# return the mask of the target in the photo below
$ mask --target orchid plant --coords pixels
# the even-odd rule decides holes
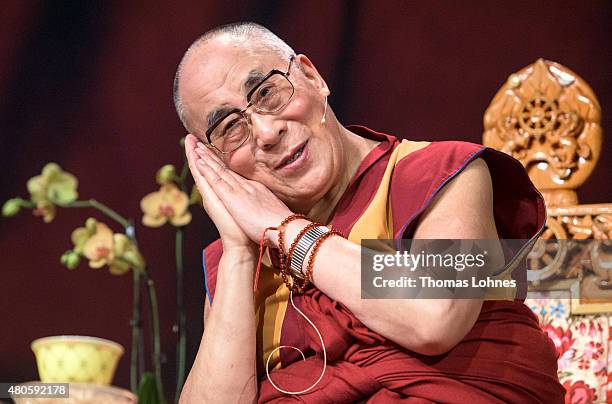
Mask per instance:
[[[56,163],[47,163],[40,174],[27,181],[29,199],[13,198],[3,203],[2,214],[6,217],[15,216],[23,209],[31,209],[34,216],[41,216],[45,223],[53,222],[59,208],[94,208],[122,226],[123,232],[115,232],[106,224],[92,217],[86,220],[84,226],[76,229],[71,234],[72,248],[61,255],[60,262],[70,270],[77,268],[82,261],[86,260],[91,268],[107,267],[112,275],[124,275],[131,271],[133,276],[133,307],[131,324],[132,332],[130,367],[130,386],[132,391],[138,392],[142,402],[164,402],[161,366],[160,328],[155,285],[149,274],[147,264],[138,247],[133,220],[125,218],[110,208],[94,199],[78,200],[78,180],[74,175],[65,171]],[[177,280],[177,319],[173,329],[177,334],[177,387],[175,400],[177,400],[185,380],[186,354],[186,318],[183,295],[183,228],[191,222],[190,206],[201,203],[201,198],[195,185],[188,196],[188,167],[184,161],[180,176],[173,165],[164,165],[155,175],[160,189],[147,195],[139,202],[143,213],[142,222],[146,227],[158,227],[169,224],[176,228],[175,245]],[[143,282],[146,286],[151,325],[153,375],[143,371],[144,346],[141,342],[143,335],[141,322],[142,310],[140,299],[140,292]]]
[[[183,227],[191,222],[192,217],[188,209],[191,205],[201,205],[202,200],[195,184],[191,185],[190,196],[187,196],[189,172],[187,163],[185,160],[179,176],[174,165],[168,164],[160,168],[156,174],[156,181],[160,187],[158,191],[150,193],[142,199],[140,205],[143,212],[142,224],[148,227],[160,227],[168,223],[175,227],[175,245],[177,305],[176,323],[173,328],[177,334],[176,363],[177,386],[175,400],[177,401],[185,381],[186,361],[186,315],[184,307],[184,278],[183,255]],[[184,143],[181,139],[181,147],[184,147]]]

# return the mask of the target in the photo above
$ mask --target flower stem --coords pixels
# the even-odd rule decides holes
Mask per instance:
[[[186,316],[184,304],[184,278],[183,255],[183,229],[178,227],[176,231],[175,244],[176,267],[177,273],[177,328],[176,365],[177,380],[175,396],[175,402],[178,402],[185,380],[186,362]],[[188,194],[187,185],[187,179],[189,172],[188,164],[186,158],[184,158],[179,180],[179,185],[182,191]]]
[[[36,208],[36,204],[29,200],[25,200],[21,198],[17,198],[19,201],[20,206],[26,208]]]
[[[133,308],[131,324],[132,329],[132,333],[130,365],[130,388],[135,394],[138,390],[140,375],[139,370],[145,369],[142,362],[144,350],[143,345],[141,341],[144,334],[142,333],[141,306],[141,278],[143,275],[148,287],[149,307],[150,314],[152,318],[153,360],[153,365],[155,369],[156,384],[160,400],[163,404],[165,400],[163,389],[161,370],[161,356],[160,333],[158,305],[154,282],[149,276],[145,268],[135,268],[132,270],[133,276]],[[135,235],[133,221],[125,218],[112,209],[94,199],[89,200],[75,201],[60,206],[66,208],[74,208],[91,207],[100,211],[124,227],[126,234],[136,247],[138,244]]]
[[[156,385],[159,398],[163,404],[165,400],[161,369],[161,349],[160,332],[159,317],[157,297],[154,282],[149,276],[148,272],[143,271],[148,287],[149,306],[152,322],[153,354],[153,363],[155,374],[157,381]]]
[[[66,208],[92,207],[99,210],[120,224],[126,229],[130,226],[130,222],[126,219],[110,208],[94,199],[88,199],[90,200],[76,201],[65,204],[57,205]]]
[[[139,381],[138,366],[139,357],[141,325],[141,319],[140,315],[141,311],[140,306],[140,279],[141,273],[137,270],[133,270],[133,308],[131,325],[132,329],[132,333],[130,365],[130,388],[132,392],[136,393],[138,388]]]
[[[134,282],[133,293],[133,309],[132,332],[131,366],[130,365],[131,379],[131,385],[134,380],[137,388],[131,390],[136,394],[140,385],[141,380],[143,373],[146,368],[144,358],[144,333],[142,330],[142,309],[141,298],[142,276],[147,277],[146,267],[135,267],[132,269]],[[125,233],[132,243],[137,247],[138,243],[136,238],[134,225],[132,220],[125,219],[110,209],[94,200],[90,200],[103,208],[98,208],[104,213],[109,215],[113,213],[119,218],[124,221]],[[117,218],[113,218],[118,221]]]
[[[140,299],[141,277],[141,272],[137,270],[133,270],[133,305],[131,325],[132,331],[130,366],[130,390],[135,393],[137,392],[140,377],[139,370],[143,366],[139,366],[139,360],[142,344],[140,343],[141,335],[141,304]],[[124,227],[129,238],[136,244],[136,240],[133,231],[134,227],[131,221],[125,218],[107,206],[94,199],[88,199],[90,200],[74,201],[66,204],[58,205],[64,208],[85,208],[89,207],[97,209]]]
[[[183,191],[186,191],[186,184],[185,184],[189,170],[188,169],[188,165],[186,160],[184,158],[184,162],[179,179],[180,184]]]
[[[186,315],[184,305],[184,280],[183,257],[183,230],[178,227],[176,231],[175,244],[177,279],[177,328],[178,336],[176,357],[177,355],[177,383],[176,388],[175,401],[178,402],[185,378],[186,352]]]

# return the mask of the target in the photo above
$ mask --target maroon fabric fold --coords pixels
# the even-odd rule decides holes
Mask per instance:
[[[556,377],[557,364],[554,346],[540,329],[536,318],[523,303],[511,301],[485,302],[476,324],[466,337],[447,354],[436,356],[426,356],[404,349],[367,328],[348,309],[313,287],[302,298],[300,308],[318,327],[325,344],[328,362],[324,377],[318,385],[308,392],[300,395],[287,395],[274,388],[267,379],[261,382],[259,402],[362,402],[375,403],[398,402],[414,403],[447,402],[494,403],[563,402],[564,392]],[[279,388],[289,391],[299,391],[310,387],[318,378],[323,368],[323,356],[319,338],[312,326],[306,326],[307,343],[314,355],[271,373],[271,378]]]

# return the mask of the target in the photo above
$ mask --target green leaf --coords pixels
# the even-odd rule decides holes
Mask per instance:
[[[157,382],[154,375],[150,372],[145,372],[142,376],[138,389],[137,396],[138,394],[138,404],[160,404],[161,402],[157,394]]]

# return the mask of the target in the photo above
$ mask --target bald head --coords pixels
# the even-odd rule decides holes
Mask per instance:
[[[214,42],[235,46],[239,45],[247,49],[256,50],[272,53],[286,60],[295,55],[294,50],[280,38],[263,26],[250,22],[244,22],[219,26],[208,31],[194,41],[185,53],[177,69],[175,76],[173,88],[173,98],[175,107],[180,120],[188,131],[193,132],[193,128],[191,128],[186,116],[184,106],[181,99],[180,89],[181,77],[185,66],[193,54],[205,47],[205,45]]]

